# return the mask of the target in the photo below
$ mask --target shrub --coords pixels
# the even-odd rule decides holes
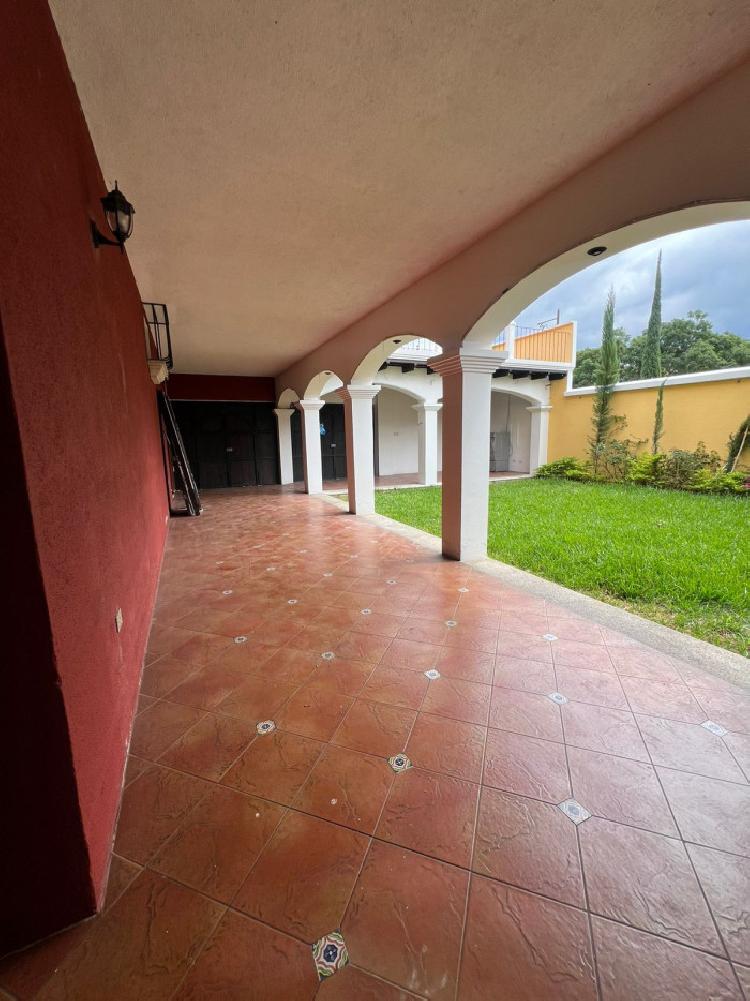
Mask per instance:
[[[668,453],[648,453],[636,454],[636,450],[644,442],[627,440],[610,440],[600,448],[597,474],[594,474],[589,464],[575,457],[567,456],[538,468],[535,477],[563,479],[580,482],[628,482],[633,484],[704,493],[714,493],[750,496],[750,471],[740,471],[728,473],[723,471],[720,456],[700,443],[695,451],[675,450]]]
[[[629,481],[636,484],[653,486],[658,484],[660,467],[664,459],[664,455],[660,453],[644,453],[635,457],[628,474]]]
[[[689,489],[696,492],[746,495],[750,495],[750,473],[738,471],[728,473],[720,471],[715,471],[705,468],[699,470],[695,475]]]
[[[557,478],[579,480],[590,480],[592,477],[588,464],[573,456],[566,456],[547,464],[539,466],[534,475],[539,478]]]
[[[704,443],[700,441],[695,451],[675,450],[663,456],[658,468],[658,485],[666,488],[679,489],[689,489],[696,475],[703,470],[717,473],[721,464],[721,459],[717,452],[709,452],[706,448]]]
[[[616,482],[621,482],[627,479],[637,456],[637,449],[645,442],[632,439],[610,439],[602,449],[598,469],[599,479]]]

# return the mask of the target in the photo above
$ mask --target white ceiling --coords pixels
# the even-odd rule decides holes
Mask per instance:
[[[53,12],[108,185],[116,178],[137,210],[128,251],[143,297],[169,304],[177,371],[272,376],[733,65],[750,50],[750,3],[738,0],[307,0],[51,0]]]

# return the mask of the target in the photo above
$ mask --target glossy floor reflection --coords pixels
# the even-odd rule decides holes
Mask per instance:
[[[399,999],[564,1001],[739,1000],[750,995],[750,697],[747,692],[458,563],[445,562],[398,536],[291,490],[208,495],[204,517],[173,521],[146,661],[105,914],[0,964],[0,985],[16,999],[108,999],[394,1001]]]

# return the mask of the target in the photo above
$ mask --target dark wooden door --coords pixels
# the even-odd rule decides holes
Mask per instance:
[[[277,430],[276,419],[273,413],[273,407],[256,407],[254,414],[255,422],[253,433],[253,440],[256,480],[258,484],[263,485],[279,483],[278,462]]]
[[[347,467],[344,405],[327,404],[320,410],[321,436],[322,475],[323,480],[345,479],[347,475]]]
[[[304,464],[301,415],[299,411],[295,410],[292,415],[291,420],[292,453],[293,473],[293,478],[294,482],[299,482],[304,480]]]
[[[277,436],[272,404],[174,401],[174,408],[199,489],[238,487],[278,483]]]
[[[240,405],[236,407],[228,408],[224,415],[225,431],[225,449],[228,485],[232,487],[250,486],[258,484],[255,471],[253,429],[254,424],[252,412],[240,409]]]
[[[226,466],[226,447],[224,423],[221,412],[208,410],[193,427],[195,439],[193,451],[196,457],[193,465],[196,481],[200,489],[223,487],[227,485]],[[182,429],[179,413],[176,418]]]

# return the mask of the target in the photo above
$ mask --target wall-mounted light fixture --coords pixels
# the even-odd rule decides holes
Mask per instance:
[[[115,182],[115,187],[104,197],[100,200],[103,208],[107,224],[114,237],[114,241],[103,235],[92,220],[91,229],[94,246],[97,248],[103,245],[118,246],[124,253],[124,243],[132,233],[133,223],[134,207],[126,198]]]
[[[601,256],[607,249],[607,246],[603,246],[595,246],[589,249],[586,253],[590,256],[595,257]]]

